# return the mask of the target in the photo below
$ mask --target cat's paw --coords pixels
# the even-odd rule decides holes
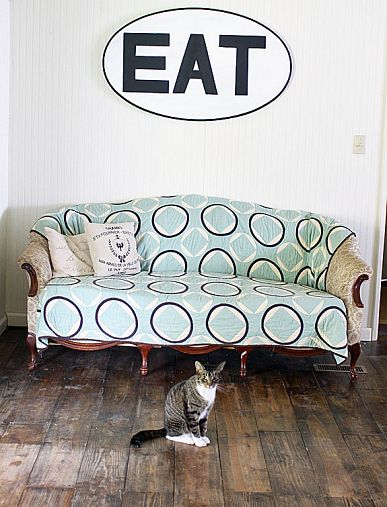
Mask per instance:
[[[207,445],[210,444],[210,439],[206,436],[202,436],[202,439]]]
[[[167,434],[166,438],[173,441],[181,443],[186,443],[184,444],[193,445],[194,443],[194,441],[191,435],[187,434],[186,435],[174,436],[168,436]]]
[[[199,447],[203,447],[207,445],[205,441],[201,438],[197,438],[195,437],[193,438],[195,446]]]

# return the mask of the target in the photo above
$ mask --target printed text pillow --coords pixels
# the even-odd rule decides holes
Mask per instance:
[[[109,223],[104,224],[88,223],[84,224],[95,276],[106,276],[118,274],[135,274],[140,272],[140,262],[136,246],[136,241],[134,235],[134,222],[117,224]]]

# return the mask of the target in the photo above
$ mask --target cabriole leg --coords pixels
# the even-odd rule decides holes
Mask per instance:
[[[28,346],[29,352],[29,357],[28,368],[31,372],[34,369],[37,363],[37,355],[36,342],[36,338],[34,334],[30,333],[28,333],[26,340]]]
[[[148,374],[148,354],[152,347],[151,345],[137,345],[137,346],[140,350],[142,357],[142,364],[140,369],[141,375],[145,376],[146,375]]]
[[[360,342],[349,346],[348,347],[350,354],[350,372],[351,380],[356,380],[357,376],[355,369],[356,363],[361,353],[361,346]]]
[[[241,353],[240,360],[240,375],[241,377],[245,377],[247,373],[247,360],[248,352],[247,350],[243,350]]]

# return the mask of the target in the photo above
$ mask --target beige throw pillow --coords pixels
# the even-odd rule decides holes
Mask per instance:
[[[70,236],[65,236],[50,228],[45,227],[45,233],[48,243],[53,270],[53,277],[59,277],[80,276],[93,274],[93,268],[88,246],[86,234]]]
[[[109,223],[104,224],[86,223],[85,227],[89,248],[94,270],[96,276],[106,276],[118,274],[135,274],[140,272],[140,262],[136,246],[136,241],[134,235],[134,222],[128,222],[119,224]]]

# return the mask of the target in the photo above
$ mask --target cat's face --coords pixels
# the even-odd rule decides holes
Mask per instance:
[[[221,378],[221,373],[225,365],[225,362],[220,363],[219,365],[214,368],[206,368],[198,361],[196,361],[195,364],[197,379],[198,384],[204,387],[208,388],[212,388],[216,386],[220,382]]]

